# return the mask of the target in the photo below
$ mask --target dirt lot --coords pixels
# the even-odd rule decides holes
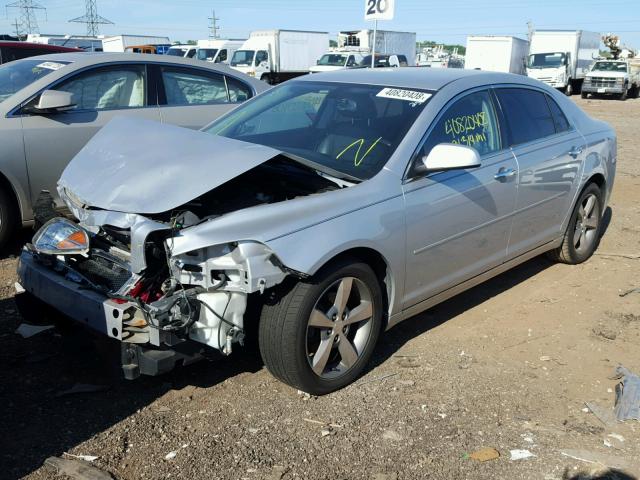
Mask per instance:
[[[154,478],[287,479],[549,479],[582,478],[581,472],[594,474],[602,468],[564,455],[560,452],[575,449],[574,456],[607,455],[606,463],[628,473],[629,477],[609,471],[607,478],[634,478],[640,475],[640,423],[632,422],[606,428],[593,414],[583,411],[587,400],[608,408],[613,406],[615,381],[609,379],[619,362],[640,374],[640,293],[621,294],[640,285],[640,109],[640,100],[575,100],[590,113],[615,125],[619,136],[619,166],[613,198],[606,218],[610,221],[597,255],[581,267],[554,265],[541,257],[412,319],[384,335],[374,363],[364,378],[342,391],[322,398],[309,398],[275,381],[256,358],[237,351],[231,358],[195,365],[162,378],[147,378],[134,382],[118,381],[115,373],[101,364],[109,354],[76,335],[48,331],[26,340],[13,333],[21,322],[12,299],[16,262],[13,256],[0,261],[0,404],[3,410],[0,446],[1,478],[53,478],[56,469],[42,464],[47,457],[68,453],[99,456],[93,464],[120,479]],[[499,450],[500,458],[482,463],[467,456],[486,446]],[[59,395],[77,383],[103,385],[106,389],[92,393]],[[512,449],[526,449],[536,456],[521,460],[510,460]],[[608,436],[621,434],[625,441]]]

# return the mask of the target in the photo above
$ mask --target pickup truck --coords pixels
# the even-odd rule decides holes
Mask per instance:
[[[582,98],[587,98],[589,94],[599,94],[614,95],[621,100],[626,100],[627,97],[638,98],[640,91],[640,65],[637,61],[623,60],[598,60],[593,66],[586,76],[582,88]]]

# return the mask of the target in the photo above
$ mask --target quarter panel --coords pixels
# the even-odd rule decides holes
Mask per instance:
[[[26,166],[22,128],[22,123],[20,118],[0,118],[0,172],[6,177],[13,187],[13,191],[16,195],[21,213],[23,222],[31,220],[31,204],[29,194],[29,180]]]

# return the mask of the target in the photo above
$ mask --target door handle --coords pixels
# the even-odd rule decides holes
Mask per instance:
[[[574,159],[578,157],[583,151],[584,150],[580,147],[572,147],[568,154],[570,156],[574,158]]]
[[[503,167],[499,169],[499,170],[494,176],[495,180],[496,180],[503,183],[507,181],[510,177],[512,177],[516,175],[516,170],[511,168],[505,168]]]

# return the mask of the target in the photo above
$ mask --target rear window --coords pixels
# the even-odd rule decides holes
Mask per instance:
[[[513,146],[522,144],[546,137],[556,133],[556,127],[544,93],[533,90],[520,88],[496,89],[497,95],[506,118],[506,123],[510,136],[510,145]]]
[[[555,101],[549,96],[547,96],[547,100],[552,114],[555,125],[556,131],[557,133],[561,133],[570,130],[570,125],[566,117],[561,109]]]

